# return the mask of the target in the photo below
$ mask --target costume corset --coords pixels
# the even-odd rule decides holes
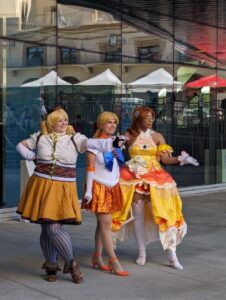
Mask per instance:
[[[62,181],[75,181],[76,179],[76,172],[75,165],[73,164],[65,164],[60,162],[56,160],[50,160],[46,161],[42,160],[38,160],[37,164],[34,171],[34,175],[45,178],[53,180]]]
[[[128,151],[131,158],[134,158],[138,156],[142,157],[142,158],[146,163],[146,167],[148,171],[152,170],[153,169],[157,170],[161,169],[161,166],[158,160],[158,149],[156,146],[152,145],[140,145],[136,144],[131,146]]]

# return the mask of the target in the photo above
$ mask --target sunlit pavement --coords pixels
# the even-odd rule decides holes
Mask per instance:
[[[134,241],[128,241],[118,244],[117,253],[124,268],[129,271],[130,276],[123,278],[109,273],[105,273],[91,267],[90,262],[93,246],[93,235],[95,228],[95,216],[83,211],[83,224],[79,226],[65,226],[66,230],[71,234],[75,253],[81,265],[85,279],[83,284],[73,284],[70,277],[59,272],[58,280],[53,283],[45,282],[41,268],[43,261],[39,245],[39,237],[40,229],[39,225],[15,221],[8,221],[0,224],[0,232],[1,236],[0,249],[0,300],[51,300],[55,299],[68,300],[108,300],[119,299],[142,300],[146,299],[165,300],[191,300],[226,299],[226,191],[217,193],[183,198],[184,213],[188,226],[188,234],[178,249],[178,256],[184,267],[183,271],[172,269],[166,265],[166,257],[159,242],[148,246],[148,260],[145,266],[137,266],[134,262],[136,255],[136,246]],[[63,262],[59,261],[59,265],[63,266]]]

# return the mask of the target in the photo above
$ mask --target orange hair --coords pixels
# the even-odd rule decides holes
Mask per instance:
[[[142,122],[150,111],[153,117],[155,117],[155,113],[154,110],[146,106],[142,107],[138,107],[134,109],[132,116],[132,124],[130,128],[126,130],[133,136],[136,137],[140,134]]]

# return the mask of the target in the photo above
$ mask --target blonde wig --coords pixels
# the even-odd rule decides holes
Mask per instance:
[[[41,133],[45,135],[46,135],[54,131],[53,128],[56,123],[62,118],[64,118],[68,120],[68,116],[66,112],[61,108],[52,112],[47,115],[46,121],[42,121],[40,126],[41,128]],[[66,130],[66,134],[73,135],[75,132],[72,126],[70,125],[68,125]]]
[[[113,118],[116,122],[117,125],[119,122],[119,120],[116,114],[112,112],[105,111],[103,112],[98,115],[97,122],[97,129],[94,135],[94,137],[96,137],[100,136],[101,132],[102,132],[102,128],[109,120]]]

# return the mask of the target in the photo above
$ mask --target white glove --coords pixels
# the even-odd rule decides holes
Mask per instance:
[[[36,156],[36,154],[32,151],[30,150],[20,142],[20,143],[17,144],[16,149],[23,158],[30,161],[33,160]]]
[[[92,198],[92,189],[94,176],[94,172],[92,171],[87,171],[86,176],[86,191],[84,197],[85,200],[86,198],[86,204],[89,204],[91,202]]]
[[[180,156],[178,156],[178,160],[180,161],[180,166],[186,165],[187,164],[191,164],[195,166],[198,166],[199,164],[199,162],[197,160],[190,156],[189,155],[186,151],[182,151]]]

